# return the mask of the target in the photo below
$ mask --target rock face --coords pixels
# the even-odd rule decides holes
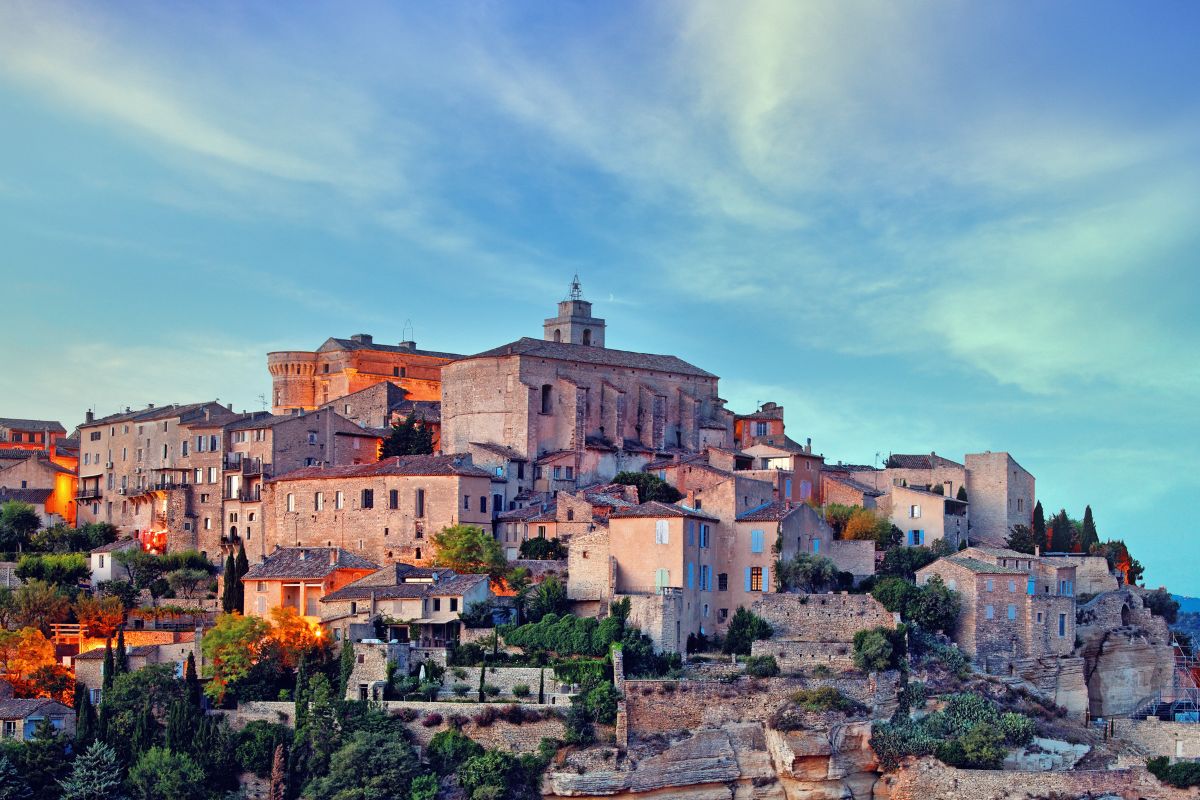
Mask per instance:
[[[787,732],[766,730],[767,744],[785,796],[789,800],[839,800],[843,798],[870,798],[876,779],[877,758],[869,745],[872,723],[866,721],[831,725],[830,729]]]
[[[1173,681],[1174,657],[1167,623],[1147,610],[1137,590],[1124,588],[1118,591],[1102,594],[1077,610],[1077,634],[1080,640],[1078,652],[1085,660],[1084,673],[1088,691],[1090,712],[1095,716],[1126,715],[1150,696],[1171,686]]]
[[[1004,760],[1003,769],[1008,770],[1032,772],[1041,771],[1069,771],[1090,751],[1090,746],[1083,744],[1073,744],[1063,741],[1040,738],[1035,738],[1030,746],[1013,751]]]

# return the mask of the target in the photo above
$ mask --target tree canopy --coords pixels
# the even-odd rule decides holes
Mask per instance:
[[[433,454],[433,430],[420,416],[410,415],[394,423],[387,438],[382,442],[380,458],[388,458],[393,456]]]
[[[624,471],[616,474],[613,479],[613,483],[637,487],[639,502],[645,502],[656,501],[668,503],[674,503],[682,499],[683,495],[676,488],[652,473]]]
[[[436,549],[435,562],[437,566],[447,567],[461,573],[474,573],[487,574],[494,580],[503,577],[507,569],[507,564],[499,543],[488,533],[479,527],[459,524],[445,528],[432,536],[432,541]]]

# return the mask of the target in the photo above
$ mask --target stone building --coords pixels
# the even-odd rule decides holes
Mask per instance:
[[[183,678],[188,656],[193,656],[198,674],[205,666],[203,651],[200,645],[202,637],[191,631],[182,631],[170,637],[171,641],[145,644],[126,644],[126,655],[131,672],[153,664],[168,664],[172,666],[177,677]],[[86,687],[93,704],[98,705],[102,698],[104,673],[103,669],[105,648],[100,646],[86,650],[73,658],[72,664],[77,682]]]
[[[853,639],[856,631],[877,627],[895,629],[899,615],[889,612],[869,594],[811,594],[777,593],[760,596],[748,609],[769,622],[773,631],[771,639],[752,643],[752,655],[773,655],[782,669],[791,672],[822,667],[837,671],[853,669]]]
[[[531,538],[560,539],[566,544],[574,537],[607,526],[607,518],[613,511],[638,505],[638,495],[636,487],[618,484],[601,484],[572,492],[560,492],[551,500],[536,506],[508,511],[499,515],[496,534],[510,560],[517,557],[521,543]]]
[[[946,540],[956,551],[968,538],[968,503],[940,493],[910,486],[894,486],[880,499],[879,508],[901,532],[905,546],[932,546],[936,541]]]
[[[357,465],[303,468],[266,481],[263,492],[264,533],[263,544],[268,553],[276,547],[339,547],[381,564],[402,562],[429,566],[434,556],[431,536],[446,527],[463,524],[479,526],[490,532],[496,508],[492,494],[492,474],[475,466],[468,455],[420,455],[391,457],[375,463]]]
[[[21,449],[35,451],[52,452],[56,441],[61,438],[66,438],[66,430],[59,421],[9,418],[0,418],[0,447],[7,449]]]
[[[837,540],[821,513],[808,504],[800,504],[776,502],[767,507],[749,512],[739,518],[739,525],[768,521],[778,523],[767,530],[767,536],[778,536],[781,559],[790,560],[802,552],[830,558],[840,571],[850,573],[856,582],[875,574],[875,542],[868,540]]]
[[[1074,564],[1066,560],[1036,556],[1000,548],[970,547],[918,570],[917,583],[924,584],[935,575],[940,576],[947,587],[959,593],[961,607],[952,638],[966,654],[992,671],[1009,672],[1008,666],[1016,660],[1034,657],[1071,655],[1075,642]]]
[[[826,465],[821,471],[819,497],[822,504],[837,504],[849,506],[860,506],[867,509],[877,508],[878,500],[886,493],[868,484],[861,482],[850,476],[849,471],[839,466]]]
[[[347,339],[329,338],[315,351],[280,351],[267,353],[268,368],[272,378],[272,411],[279,415],[298,410],[309,411],[381,382],[392,383],[404,390],[408,400],[435,401],[441,398],[441,367],[460,357],[455,354],[417,349],[414,341],[404,341],[396,345],[376,343],[370,334],[356,334]]]
[[[245,600],[244,611],[246,615],[268,618],[274,608],[290,608],[315,625],[321,621],[321,607],[318,603],[323,597],[379,570],[379,565],[340,548],[299,547],[277,549],[261,562],[252,565],[242,579]]]
[[[352,640],[351,626],[367,626],[377,617],[383,617],[386,640],[412,644],[423,647],[445,647],[459,641],[461,629],[460,614],[472,604],[489,602],[492,596],[487,575],[457,573],[449,569],[420,567],[397,562],[325,595],[320,601],[321,625],[332,632],[334,640]]]
[[[76,508],[77,478],[75,471],[59,464],[44,451],[16,450],[23,457],[0,459],[0,495],[7,499],[21,500],[35,506],[42,518],[44,527],[62,522],[74,526],[77,518]]]
[[[434,452],[440,451],[440,398],[435,400],[413,400],[408,398],[408,392],[396,384],[384,381],[328,402],[321,407],[335,412],[369,432],[384,437],[388,435],[392,426],[401,421],[410,417],[431,430]]]
[[[42,698],[12,698],[12,686],[5,683],[7,697],[0,698],[0,740],[20,741],[24,742],[34,739],[37,727],[42,722],[48,720],[54,729],[70,738],[75,734],[76,716],[75,710],[56,701]]]
[[[521,454],[533,467],[533,490],[541,492],[568,490],[605,480],[623,470],[638,470],[658,454],[672,451],[697,452],[708,444],[730,445],[734,420],[717,392],[718,377],[673,356],[617,350],[605,346],[605,321],[592,316],[591,304],[575,292],[560,304],[558,316],[545,321],[543,340],[526,338],[447,364],[443,369],[442,404],[442,449],[465,453],[471,443],[500,444]]]

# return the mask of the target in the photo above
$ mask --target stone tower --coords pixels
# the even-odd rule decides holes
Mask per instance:
[[[558,316],[544,320],[544,340],[604,348],[605,320],[592,316],[592,304],[582,298],[582,291],[577,274],[571,285],[568,298],[558,303]]]

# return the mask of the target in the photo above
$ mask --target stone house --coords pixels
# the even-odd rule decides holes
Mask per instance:
[[[879,508],[902,533],[904,546],[931,546],[937,541],[946,540],[956,551],[961,543],[968,541],[968,503],[940,493],[910,486],[894,486],[880,499]]]
[[[848,506],[858,506],[868,509],[876,509],[878,498],[885,496],[885,492],[877,489],[850,476],[849,471],[839,466],[825,465],[820,475],[820,484],[819,497],[822,504],[836,504]]]
[[[440,452],[440,399],[430,400],[409,400],[407,391],[394,383],[384,381],[328,402],[320,407],[334,412],[351,421],[367,432],[384,437],[390,434],[392,426],[410,417],[420,420],[423,425],[432,431],[433,452]]]
[[[179,632],[170,637],[172,641],[144,644],[127,644],[126,651],[130,671],[135,671],[153,664],[171,664],[178,678],[183,678],[188,655],[192,656],[195,661],[198,675],[202,672],[205,662],[200,643],[201,637],[195,632]],[[98,705],[102,698],[104,674],[103,670],[105,647],[101,645],[84,651],[72,658],[76,681],[86,686],[92,702]]]
[[[76,523],[76,496],[78,479],[75,470],[61,465],[46,452],[29,450],[14,450],[20,457],[0,460],[0,495],[6,500],[19,500],[33,504],[46,526],[62,523],[72,526]]]
[[[347,339],[329,338],[315,351],[275,351],[267,354],[268,369],[272,377],[272,411],[277,414],[287,414],[296,411],[309,411],[377,384],[387,382],[404,390],[408,400],[435,401],[440,399],[442,367],[460,356],[455,354],[418,349],[411,339],[395,345],[376,343],[370,334],[356,334]]]
[[[91,583],[93,587],[104,581],[117,580],[128,580],[127,572],[114,561],[113,555],[120,551],[138,548],[140,544],[134,539],[118,539],[112,542],[100,546],[90,551],[89,556],[89,562],[91,573]]]
[[[490,603],[492,596],[487,575],[460,574],[448,569],[420,567],[399,563],[389,565],[323,596],[320,601],[321,625],[333,633],[334,640],[353,641],[352,626],[365,626],[381,615],[385,623],[386,640],[426,647],[445,647],[459,640],[461,629],[460,614],[473,603]]]
[[[20,449],[34,451],[53,452],[55,441],[66,437],[66,430],[60,422],[51,420],[41,420],[10,418],[0,418],[0,447],[8,449]]]
[[[253,564],[242,580],[245,599],[244,610],[247,615],[269,618],[273,609],[283,607],[292,608],[314,625],[321,619],[320,598],[379,570],[379,565],[341,548],[300,547],[278,549],[260,563]]]
[[[943,558],[917,571],[917,583],[924,585],[935,575],[940,576],[946,586],[959,594],[961,607],[952,638],[968,656],[995,671],[1002,671],[1016,659],[1071,655],[1075,645],[1074,565],[1063,560],[1041,557],[998,548],[971,547]]]
[[[63,733],[69,737],[75,735],[76,713],[73,709],[54,700],[40,698],[20,699],[11,697],[11,685],[6,693],[9,697],[0,700],[0,740],[28,741],[33,739],[39,723],[45,720],[49,720],[54,729]]]
[[[479,526],[491,533],[494,514],[498,513],[492,494],[491,474],[473,464],[468,455],[399,456],[368,464],[300,469],[266,481],[263,496],[265,547],[335,547],[353,551],[377,564],[400,563],[431,564],[434,554],[430,537],[444,528],[460,524]]]
[[[875,573],[875,543],[868,540],[835,540],[833,531],[819,511],[807,504],[778,503],[750,512],[739,519],[739,525],[776,521],[778,526],[768,530],[768,536],[777,536],[780,547],[779,558],[789,561],[801,552],[830,558],[840,571],[850,573],[857,583]]]
[[[559,305],[558,316],[545,321],[542,340],[526,338],[450,363],[443,368],[442,419],[444,449],[464,453],[471,442],[488,442],[507,446],[528,458],[534,467],[534,491],[549,492],[574,488],[610,478],[621,470],[637,470],[660,453],[671,451],[697,452],[708,442],[727,446],[732,440],[732,416],[717,392],[718,377],[676,357],[611,349],[605,345],[605,321],[592,316],[591,305],[576,291]]]
[[[553,500],[538,508],[532,507],[505,512],[498,518],[497,537],[502,543],[509,561],[517,557],[521,543],[532,538],[560,539],[566,544],[575,536],[593,531],[606,525],[609,514],[615,510],[632,507],[638,504],[637,487],[615,484],[603,484],[572,492],[559,492]]]

